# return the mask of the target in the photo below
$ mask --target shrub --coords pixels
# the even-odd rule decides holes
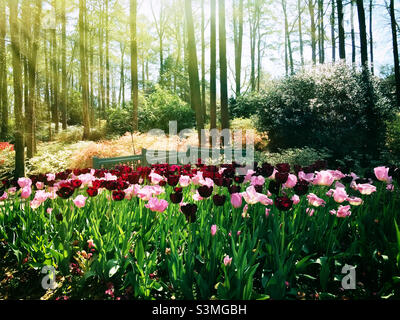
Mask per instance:
[[[265,92],[244,97],[238,100],[245,106],[251,109],[256,108],[259,120],[257,125],[259,130],[268,132],[271,150],[275,151],[281,148],[295,148],[307,146],[317,149],[324,148],[331,149],[335,158],[340,158],[354,151],[362,151],[368,135],[367,128],[368,119],[366,114],[367,106],[361,73],[343,64],[337,64],[332,66],[324,65],[274,82],[272,86]],[[390,119],[393,113],[389,100],[382,94],[378,80],[374,79],[373,83],[375,104],[375,116],[378,120],[373,129],[377,136],[385,133],[384,119]]]
[[[387,147],[389,152],[392,159],[398,162],[400,161],[400,114],[398,114],[396,118],[392,121],[388,123],[386,139]]]
[[[188,104],[183,101],[176,95],[158,86],[156,86],[155,90],[146,98],[147,103],[139,108],[138,118],[139,116],[139,128],[141,132],[144,132],[155,128],[163,130],[167,134],[169,130],[169,121],[177,121],[178,128],[178,132],[183,129],[195,127],[195,113]]]
[[[81,140],[82,140],[83,132],[83,128],[79,126],[68,126],[66,130],[62,130],[55,136],[55,140],[60,142],[69,144],[77,142]]]
[[[2,142],[0,146],[0,179],[9,178],[13,176],[15,160],[15,153],[13,149],[12,145],[7,144]]]

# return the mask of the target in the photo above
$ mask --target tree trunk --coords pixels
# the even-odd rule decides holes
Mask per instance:
[[[396,21],[395,17],[394,0],[390,0],[389,10],[391,22],[392,40],[393,47],[394,65],[395,78],[396,86],[396,99],[398,110],[400,110],[400,75],[399,56],[398,47],[397,36]]]
[[[331,0],[331,35],[332,53],[332,61],[335,62],[336,58],[336,40],[335,23],[335,9],[336,11],[335,4],[335,0]]]
[[[49,140],[50,142],[52,139],[52,126],[51,128],[52,120],[52,107],[50,94],[49,89],[50,91],[50,83],[49,85],[50,76],[48,58],[49,55],[48,50],[48,42],[47,37],[48,33],[45,29],[44,32],[44,38],[43,40],[45,60],[45,102],[47,106],[48,110]]]
[[[219,46],[220,68],[220,77],[221,111],[221,129],[229,129],[229,120],[228,99],[227,76],[227,68],[226,45],[226,40],[225,17],[225,0],[219,0],[219,7],[218,5],[219,13]],[[231,141],[224,141],[224,145],[229,145]]]
[[[198,140],[200,146],[202,143],[202,129],[204,128],[204,124],[202,115],[201,110],[201,102],[200,85],[198,72],[197,59],[196,46],[194,28],[192,13],[192,9],[191,0],[185,0],[185,13],[187,25],[188,41],[188,59],[189,67],[188,65],[189,77],[190,89],[191,103],[192,107],[195,111],[196,115],[197,128],[198,134]]]
[[[137,51],[137,42],[136,27],[137,5],[137,0],[130,0],[130,18],[131,40],[131,97],[133,108],[132,125],[133,123],[133,131],[138,131],[138,74]]]
[[[314,66],[316,63],[316,28],[315,21],[314,4],[313,0],[308,0],[308,6],[310,15],[311,27],[311,42],[312,56],[312,60]]]
[[[103,15],[103,10],[104,9],[100,8],[99,19],[100,19],[99,34],[99,97],[100,95],[99,102],[99,114],[100,112],[99,118],[105,118],[105,100],[104,79],[104,64],[103,66],[104,60],[104,36]]]
[[[110,106],[110,65],[109,44],[109,0],[105,0],[106,5],[106,9],[105,18],[106,19],[105,26],[105,30],[106,54],[106,108],[107,110]]]
[[[298,16],[298,24],[299,38],[299,42],[301,62],[301,66],[304,67],[304,46],[303,42],[302,25],[302,19],[301,6],[301,2],[302,1],[298,0],[297,4]]]
[[[350,15],[351,29],[351,35],[352,53],[352,65],[355,66],[356,58],[356,50],[355,39],[354,20],[354,12],[353,8],[354,4],[353,1],[350,1],[351,9]]]
[[[370,40],[369,38],[370,48],[370,57],[371,73],[374,74],[374,63],[373,44],[373,19],[372,15],[373,11],[373,0],[370,0],[369,5],[369,32]]]
[[[346,58],[345,45],[345,33],[344,28],[343,11],[343,7],[342,0],[337,0],[338,21],[339,33],[339,57],[341,60],[345,60]]]
[[[236,1],[233,1],[234,19],[233,17],[234,31],[235,57],[235,77],[236,97],[240,96],[241,84],[241,64],[242,58],[243,36],[243,0],[239,0],[239,4],[240,5],[236,6]]]
[[[18,0],[8,0],[10,13],[9,17],[11,41],[12,62],[13,70],[14,101],[15,127],[15,143],[14,147],[15,151],[15,172],[14,174],[16,179],[25,175],[25,166],[24,143],[24,122],[22,110],[22,71],[21,66],[19,30],[18,15]]]
[[[62,60],[61,64],[62,70],[62,97],[61,108],[62,106],[61,115],[62,128],[63,130],[67,129],[67,81],[66,58],[66,6],[65,1],[67,0],[62,0],[61,7],[61,11],[62,33],[62,56],[61,60]]]
[[[214,129],[217,127],[216,124],[216,0],[210,0],[210,7],[211,14],[210,33],[210,129]]]
[[[204,0],[202,0],[201,3],[201,109],[203,120],[207,119],[206,118],[206,94],[205,89],[206,85],[205,80],[205,29],[204,4]]]
[[[41,16],[42,4],[41,0],[36,0],[36,4],[34,20],[33,25],[34,27],[32,41],[32,48],[30,53],[28,53],[28,62],[29,84],[29,91],[28,112],[26,112],[26,117],[27,131],[26,135],[27,145],[27,157],[28,159],[33,157],[35,148],[34,144],[35,128],[34,124],[35,122],[35,112],[34,108],[35,104],[36,82],[36,65],[37,55],[39,44],[38,46],[40,27],[40,20]]]
[[[1,118],[1,122],[0,139],[6,141],[8,134],[8,123],[9,119],[8,108],[8,101],[7,78],[7,61],[5,37],[6,37],[6,10],[5,1],[0,1],[0,102]]]
[[[90,133],[89,111],[88,98],[88,81],[86,63],[86,48],[85,37],[86,29],[85,25],[86,17],[86,0],[79,0],[79,30],[80,52],[80,62],[81,72],[80,79],[81,77],[82,97],[82,106],[83,124],[84,128],[83,133],[83,140],[88,140]]]
[[[323,0],[318,0],[318,7],[319,17],[318,21],[319,31],[319,63],[322,64],[325,62],[325,45],[324,40],[325,36],[324,25],[324,4]]]

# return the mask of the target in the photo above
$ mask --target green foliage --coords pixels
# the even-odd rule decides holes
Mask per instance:
[[[307,166],[313,163],[318,160],[331,158],[331,155],[328,149],[324,149],[318,150],[308,147],[302,148],[292,148],[281,150],[275,153],[271,152],[261,152],[257,154],[257,159],[260,163],[267,162],[273,165],[280,163],[288,163],[292,166],[296,164],[303,166]]]
[[[245,110],[257,110],[258,118],[258,127],[260,131],[267,131],[270,141],[270,147],[274,150],[281,148],[291,148],[308,146],[316,149],[327,148],[331,150],[335,157],[340,158],[354,151],[362,151],[367,139],[367,107],[364,87],[361,74],[357,71],[342,64],[337,64],[333,66],[321,66],[274,82],[266,92],[253,94],[239,98],[237,108]],[[373,79],[375,106],[375,115],[377,120],[373,129],[380,142],[384,140],[385,127],[384,120],[392,118],[393,112],[390,101],[382,94],[378,79]]]
[[[0,179],[9,178],[13,175],[15,162],[15,152],[9,148],[4,148],[6,149],[0,150]]]
[[[68,93],[68,105],[67,120],[67,124],[70,125],[81,125],[83,124],[82,107],[82,96],[81,92],[80,92],[72,90]]]
[[[146,98],[147,103],[139,107],[139,128],[141,132],[144,132],[153,129],[160,129],[168,133],[169,129],[169,121],[177,121],[178,128],[178,132],[183,129],[195,127],[195,116],[194,112],[188,104],[183,101],[176,95],[167,90],[160,87],[161,86],[156,86],[155,90]]]
[[[388,149],[392,158],[393,159],[399,163],[400,161],[400,114],[398,114],[396,118],[392,121],[388,123],[387,132],[387,141],[386,139]]]

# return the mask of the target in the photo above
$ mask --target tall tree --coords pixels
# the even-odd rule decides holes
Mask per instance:
[[[66,0],[62,0],[61,5],[61,12],[62,34],[61,49],[62,55],[61,59],[62,77],[62,82],[61,105],[61,116],[62,128],[64,131],[67,127],[67,81],[66,58],[66,39],[67,41],[66,34]]]
[[[99,28],[99,63],[99,108],[100,114],[99,119],[101,118],[105,119],[105,109],[106,101],[105,97],[104,78],[104,25],[103,2],[100,3],[99,14],[99,21],[100,19]]]
[[[110,21],[109,14],[109,0],[105,0],[106,11],[105,16],[105,35],[106,53],[105,51],[106,57],[106,106],[107,110],[110,106],[110,87],[111,89],[110,82],[110,57],[109,42],[110,44],[109,37],[110,32],[109,27],[109,19]]]
[[[374,93],[373,85],[372,84],[368,67],[368,50],[367,33],[366,26],[364,5],[363,0],[356,0],[357,6],[358,17],[360,36],[361,66],[362,64],[362,79],[364,83],[365,90],[366,110],[366,114],[367,122],[366,127],[367,131],[366,142],[365,141],[366,152],[372,155],[376,154],[378,149],[380,137],[382,136],[382,133],[375,130],[376,127],[381,127],[376,123],[382,121],[377,114],[376,110],[375,110]]]
[[[212,129],[216,128],[216,0],[210,0],[210,10],[211,14],[210,29],[210,128]]]
[[[51,72],[52,78],[52,86],[51,90],[52,96],[52,113],[53,121],[55,124],[55,133],[59,133],[59,94],[58,96],[59,90],[59,78],[57,58],[58,58],[57,41],[57,34],[56,25],[51,31],[51,36],[52,50],[51,55],[52,74]],[[52,3],[54,10],[56,18],[56,24],[57,22],[57,0],[53,0]]]
[[[34,11],[35,13],[33,23],[32,46],[31,50],[28,54],[28,62],[29,84],[29,91],[28,112],[26,112],[26,118],[27,130],[26,134],[27,150],[27,158],[32,158],[34,154],[35,144],[35,103],[36,85],[37,63],[37,55],[39,46],[40,24],[42,5],[42,0],[36,0],[36,5]]]
[[[159,71],[160,77],[160,83],[163,84],[164,66],[164,39],[166,31],[167,24],[169,19],[166,6],[164,0],[159,0],[160,5],[159,12],[159,17],[157,18],[153,8],[153,4],[152,0],[150,2],[150,3],[153,16],[157,34],[158,35],[159,45],[160,73]]]
[[[299,46],[301,61],[301,66],[304,67],[304,46],[302,28],[302,13],[301,0],[298,0],[297,3],[298,19],[298,23],[299,41]]]
[[[345,45],[345,37],[343,11],[343,5],[342,0],[337,0],[337,9],[338,19],[339,39],[339,57],[341,60],[345,60],[346,58]]]
[[[396,99],[398,110],[400,110],[400,76],[399,55],[398,46],[396,21],[394,5],[394,0],[390,0],[389,9],[390,18],[391,22],[392,40],[393,49],[394,65],[395,80],[396,86]]]
[[[336,11],[335,5],[335,1],[337,0],[331,0],[331,17],[330,21],[331,25],[331,35],[332,53],[332,61],[335,62],[336,58],[336,41],[335,22],[335,9]]]
[[[316,63],[316,44],[317,40],[316,33],[315,14],[315,4],[314,0],[308,0],[308,9],[309,9],[311,28],[310,26],[311,38],[312,60],[313,64],[315,65]]]
[[[20,44],[18,16],[18,0],[8,0],[8,3],[10,12],[9,17],[11,41],[12,62],[13,70],[14,101],[15,127],[15,178],[23,177],[25,175],[24,128],[24,119],[22,111],[22,74],[20,50]]]
[[[132,122],[133,126],[133,131],[138,131],[138,74],[137,41],[136,21],[137,11],[137,0],[130,0],[130,24],[131,40],[130,44],[131,46],[131,97],[133,108]]]
[[[188,68],[189,76],[190,90],[191,104],[193,109],[195,110],[198,135],[199,146],[201,145],[202,139],[202,129],[204,129],[204,125],[203,118],[201,111],[201,98],[199,76],[198,71],[197,58],[196,47],[192,9],[191,0],[185,0],[185,14],[187,26],[188,40]]]
[[[369,3],[369,35],[370,53],[370,57],[371,73],[374,74],[374,57],[373,34],[373,14],[372,16],[373,10],[373,0],[370,0]]]
[[[7,63],[6,44],[5,40],[6,36],[6,10],[5,1],[0,0],[0,102],[1,118],[0,137],[3,141],[7,139],[8,133],[8,127],[9,117],[8,113],[7,80]]]
[[[318,37],[319,57],[319,64],[323,64],[325,60],[325,46],[324,41],[325,37],[324,24],[324,1],[322,0],[318,0]]]
[[[219,12],[219,47],[220,69],[220,75],[221,113],[221,129],[229,129],[229,121],[228,98],[227,75],[227,68],[226,45],[226,38],[225,15],[225,0],[219,0],[219,4],[218,8]],[[224,145],[229,144],[231,141],[224,141]]]
[[[79,0],[79,32],[80,54],[80,62],[81,72],[80,77],[82,92],[82,106],[83,124],[84,128],[83,133],[83,140],[88,139],[90,134],[89,107],[88,94],[88,79],[86,63],[87,60],[86,55],[86,36],[85,38],[86,28],[85,24],[86,22],[86,0]]]
[[[241,72],[242,58],[243,36],[243,0],[239,0],[238,5],[236,0],[233,0],[233,16],[234,36],[235,58],[235,86],[236,90],[235,91],[236,97],[240,96],[241,84]]]
[[[350,17],[351,31],[351,35],[352,53],[352,64],[354,67],[356,60],[356,51],[355,38],[354,19],[354,11],[353,6],[354,8],[354,4],[353,0],[351,0],[350,3],[351,8],[350,9]]]
[[[205,19],[204,4],[204,0],[202,0],[201,3],[201,103],[201,110],[203,118],[204,120],[206,117],[206,91],[205,70]]]

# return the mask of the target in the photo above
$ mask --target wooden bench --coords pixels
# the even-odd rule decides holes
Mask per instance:
[[[179,152],[175,150],[152,150],[142,149],[141,154],[139,155],[125,156],[109,158],[103,158],[93,157],[93,168],[98,169],[103,168],[107,169],[115,167],[117,165],[127,165],[135,167],[139,166],[147,166],[151,164],[160,163],[179,164],[196,163],[199,158],[203,159],[203,160],[211,158],[214,156],[220,156],[226,154],[229,150],[232,156],[229,160],[234,158],[238,152],[241,156],[245,156],[244,153],[247,150],[242,149],[220,148],[222,149],[212,148],[208,148],[193,146],[189,146],[186,151]],[[151,158],[150,164],[147,158]],[[183,159],[186,161],[179,161]]]

